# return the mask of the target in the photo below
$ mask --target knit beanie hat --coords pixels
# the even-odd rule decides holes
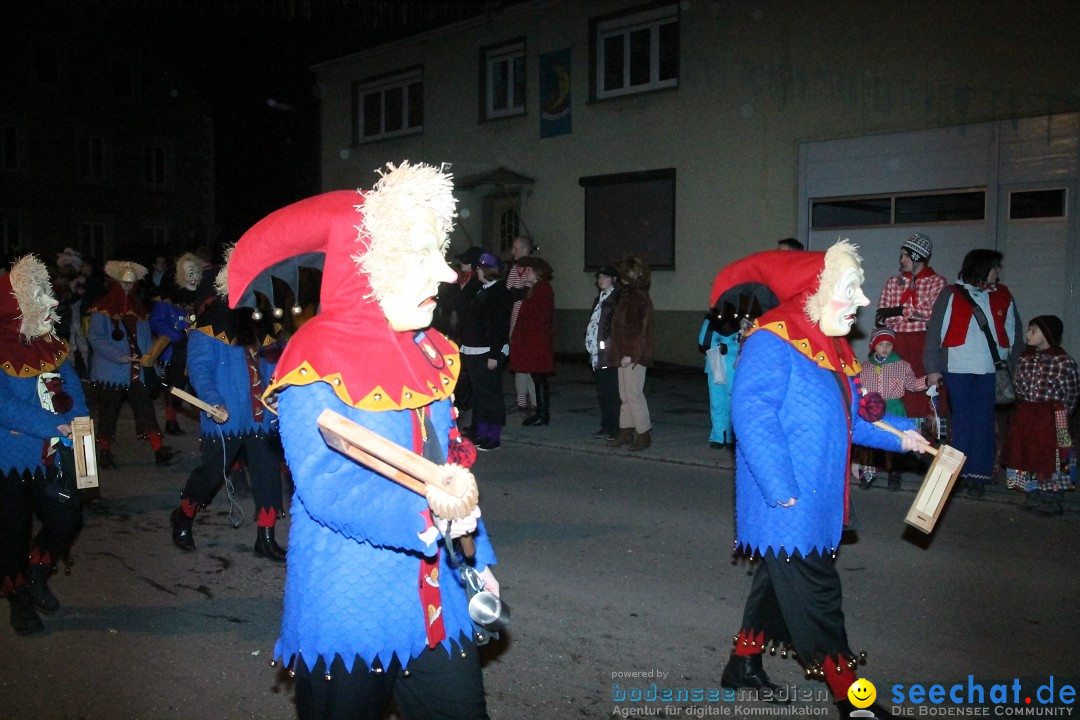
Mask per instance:
[[[919,233],[915,233],[902,243],[902,248],[907,250],[913,261],[918,262],[926,262],[932,254],[932,242],[929,236]]]
[[[1063,323],[1061,319],[1053,315],[1043,315],[1033,318],[1029,323],[1038,327],[1051,347],[1060,347],[1063,331]]]
[[[870,333],[869,346],[872,352],[876,348],[877,344],[883,341],[887,341],[895,343],[895,335],[893,331],[887,328],[877,328]]]

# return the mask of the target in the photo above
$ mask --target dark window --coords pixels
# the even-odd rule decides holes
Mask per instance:
[[[166,157],[165,148],[158,146],[144,146],[143,150],[144,166],[144,182],[151,185],[164,185],[166,182]]]
[[[673,269],[675,265],[675,206],[676,174],[674,168],[650,171],[579,178],[579,184],[585,188],[585,269],[595,269],[603,265],[610,264],[629,253],[638,254],[652,269]]]
[[[593,88],[596,98],[604,98],[677,86],[679,71],[679,26],[678,5],[672,4],[650,6],[591,20],[590,48],[595,61],[591,69]]]
[[[356,127],[359,141],[369,140],[389,136],[421,131],[423,122],[423,88],[419,70],[390,77],[378,78],[354,85]]]
[[[1013,220],[1043,218],[1057,218],[1066,216],[1066,191],[1062,188],[1030,191],[1015,191],[1010,193],[1009,204],[1009,218]]]
[[[484,81],[481,89],[483,98],[482,119],[491,119],[525,114],[525,45],[523,39],[511,42],[483,48],[481,52],[481,65]]]
[[[80,144],[79,169],[81,179],[100,180],[105,178],[105,154],[103,137],[80,137]]]
[[[811,227],[815,229],[875,225],[886,225],[891,223],[892,200],[889,196],[882,198],[843,198],[812,201]]]
[[[981,191],[962,192],[901,196],[895,197],[895,224],[920,224],[982,220],[985,216],[985,193]]]

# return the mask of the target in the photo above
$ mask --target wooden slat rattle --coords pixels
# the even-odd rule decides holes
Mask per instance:
[[[170,392],[181,399],[217,418],[222,422],[228,421],[228,413],[210,404],[187,392],[176,387],[171,387]]]
[[[440,517],[451,520],[461,520],[468,516],[478,504],[478,490],[475,479],[469,470],[456,464],[439,465],[385,438],[331,410],[322,411],[317,421],[327,445],[350,457],[400,485],[427,498],[430,508]]]
[[[925,533],[931,534],[967,458],[963,453],[951,446],[943,444],[938,449],[928,445],[925,451],[935,456],[905,518],[906,523]],[[884,415],[884,402],[877,393],[870,393],[860,399],[859,408],[860,416],[872,423],[877,427],[904,438],[904,432],[879,419]]]

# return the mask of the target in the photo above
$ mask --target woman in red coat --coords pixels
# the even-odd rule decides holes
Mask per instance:
[[[523,426],[549,425],[550,419],[550,394],[547,377],[554,373],[554,360],[552,330],[554,295],[551,283],[553,272],[551,266],[541,258],[529,256],[517,259],[518,264],[524,267],[526,287],[511,293],[516,297],[523,298],[510,340],[510,352],[509,361],[514,373],[530,373],[536,389],[536,413],[522,421]]]

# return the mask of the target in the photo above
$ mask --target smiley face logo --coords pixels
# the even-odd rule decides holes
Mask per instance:
[[[853,683],[849,688],[847,693],[849,701],[857,708],[865,708],[871,705],[876,699],[876,688],[871,682],[861,677]]]

